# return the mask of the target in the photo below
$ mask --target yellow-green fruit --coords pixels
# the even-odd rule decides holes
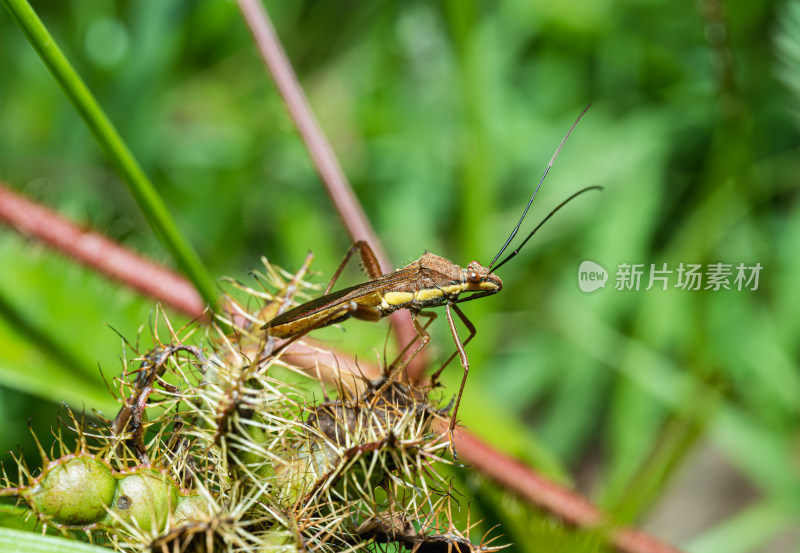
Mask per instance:
[[[209,519],[209,508],[206,499],[199,495],[190,495],[192,496],[179,497],[177,503],[174,514],[173,523],[176,526],[185,522],[199,522]]]
[[[301,444],[288,459],[276,465],[274,472],[276,489],[280,491],[280,504],[289,505],[294,503],[301,497],[310,491],[318,480],[335,467],[339,460],[335,452],[328,445],[313,442]]]
[[[244,441],[239,444],[231,444],[236,450],[236,454],[248,470],[264,480],[271,478],[274,474],[273,460],[265,452],[270,435],[262,425],[263,419],[256,413],[252,415],[252,424],[248,424],[242,425],[245,429]]]
[[[47,470],[39,482],[23,494],[35,512],[46,516],[56,523],[77,526],[84,526],[98,522],[105,517],[114,495],[117,482],[108,466],[92,458],[86,457],[77,457],[56,464]]]
[[[120,520],[126,524],[136,526],[145,531],[162,531],[170,515],[177,504],[178,488],[167,476],[157,471],[148,469],[141,469],[134,473],[122,477],[118,482],[111,506],[111,513],[106,521],[110,525],[118,526]]]

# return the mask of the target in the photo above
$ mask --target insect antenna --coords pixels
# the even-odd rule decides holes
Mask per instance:
[[[592,104],[588,104],[582,111],[576,119],[562,140],[547,166],[537,186],[527,204],[518,222],[508,238],[500,250],[489,265],[491,268],[497,260],[507,248],[517,233],[532,204],[534,198],[538,192],[549,171],[570,135],[580,120]]]
[[[559,210],[576,197],[590,190],[603,190],[603,186],[594,185],[581,189],[573,194],[553,209],[531,232],[523,241],[520,246],[498,264],[490,268],[492,272],[496,271],[503,265],[518,254],[521,249],[527,242],[544,224],[547,221]]]

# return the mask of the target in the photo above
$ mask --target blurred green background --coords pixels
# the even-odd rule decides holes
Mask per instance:
[[[458,263],[489,262],[512,228],[551,155],[582,107],[592,104],[553,168],[523,229],[531,227],[570,193],[587,185],[603,185],[606,191],[583,196],[559,213],[500,274],[505,284],[502,294],[463,306],[479,332],[468,348],[472,367],[460,413],[463,424],[498,448],[575,487],[625,523],[635,524],[694,553],[800,552],[800,373],[796,365],[800,327],[800,203],[800,2],[528,1],[389,2],[344,0],[265,3],[318,117],[396,267],[430,250]],[[308,249],[314,251],[318,282],[326,282],[350,244],[232,2],[204,1],[81,2],[34,3],[38,12],[136,154],[213,275],[247,280],[261,253],[288,270],[298,269]],[[35,464],[27,419],[45,436],[61,403],[113,415],[116,408],[99,375],[119,373],[123,344],[109,326],[132,339],[152,314],[153,304],[4,228],[0,235],[0,459],[19,444]],[[0,12],[0,181],[63,214],[167,265],[171,264],[99,148],[6,11]],[[467,470],[453,476],[475,514],[486,517],[485,529],[498,522],[515,551],[596,551],[597,542],[531,510]],[[683,290],[645,287],[650,264],[761,264],[758,290]],[[323,335],[338,347],[371,359],[386,337],[386,326],[353,322]],[[600,264],[610,273],[606,288],[587,294],[578,288],[578,267],[586,259]],[[644,264],[645,274],[639,290],[615,290],[619,264]],[[434,360],[451,352],[451,338],[440,320],[433,332]],[[455,365],[445,372],[446,390],[454,390],[462,375]],[[363,278],[354,270],[344,277],[348,284]]]

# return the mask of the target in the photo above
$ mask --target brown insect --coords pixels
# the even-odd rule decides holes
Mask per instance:
[[[577,196],[598,186],[587,187],[572,195],[550,212],[523,241],[520,246],[499,263],[495,264],[517,233],[543,181],[572,131],[588,108],[587,106],[573,124],[554,154],[516,226],[489,266],[473,261],[463,268],[444,258],[426,251],[419,259],[392,273],[382,274],[374,253],[366,242],[359,241],[348,251],[322,296],[298,306],[274,318],[262,327],[271,337],[280,338],[299,337],[313,330],[354,318],[374,322],[400,309],[409,309],[420,343],[411,358],[429,342],[430,336],[418,320],[418,316],[435,317],[435,313],[423,310],[444,305],[447,320],[457,349],[431,377],[434,381],[455,356],[459,356],[464,373],[449,426],[451,448],[455,454],[453,446],[453,433],[457,420],[457,414],[469,370],[469,362],[464,347],[476,334],[476,328],[461,310],[458,304],[497,293],[502,289],[502,282],[495,271],[518,254],[521,248],[545,222],[563,206]],[[363,283],[330,293],[331,289],[348,261],[359,250],[363,268],[371,280]],[[467,328],[469,335],[462,343],[452,313],[454,312]],[[392,368],[387,383],[393,381],[406,364],[400,363]]]

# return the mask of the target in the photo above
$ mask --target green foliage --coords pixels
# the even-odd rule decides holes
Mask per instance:
[[[490,260],[513,226],[526,199],[569,124],[588,101],[593,105],[562,153],[535,203],[527,228],[580,186],[603,184],[604,194],[581,197],[549,222],[502,273],[504,292],[464,307],[479,332],[468,348],[472,366],[460,412],[462,423],[501,449],[530,461],[556,479],[573,479],[582,491],[624,520],[658,532],[697,553],[735,550],[722,536],[736,528],[736,546],[762,547],[798,525],[800,488],[796,448],[800,400],[798,361],[800,212],[796,201],[799,169],[798,1],[669,3],[504,1],[503,2],[267,2],[268,9],[325,131],[397,267],[428,249],[460,263]],[[281,266],[298,267],[309,248],[325,282],[349,245],[232,2],[86,1],[36,6],[43,20],[142,164],[212,274],[243,277],[261,251]],[[65,400],[78,407],[109,409],[97,366],[115,375],[120,340],[106,325],[133,339],[151,304],[7,232],[0,239],[0,413],[5,427],[21,428],[45,401]],[[94,141],[8,15],[0,13],[0,175],[9,185],[153,258],[167,259]],[[758,291],[660,289],[614,290],[618,264],[705,264],[762,265]],[[486,493],[475,508],[510,529],[518,551],[581,550],[558,526]],[[363,356],[382,349],[386,327],[355,322],[321,333],[337,346]],[[610,272],[606,288],[586,295],[577,286],[578,265],[590,259]],[[452,351],[447,329],[437,321],[431,332],[439,359]],[[680,516],[681,500],[709,516],[688,522]],[[705,470],[725,478],[723,492],[706,487]],[[0,433],[0,452],[13,448],[21,435]],[[444,375],[448,393],[462,376],[453,366]],[[37,415],[32,423],[48,427],[53,421]],[[710,468],[698,452],[713,450]],[[552,537],[525,540],[526,531]]]
[[[6,6],[40,57],[95,137],[105,152],[111,164],[117,170],[154,232],[182,270],[193,283],[209,304],[214,305],[217,296],[213,289],[210,278],[196,253],[176,226],[163,201],[124,142],[83,81],[68,61],[27,0],[5,0]],[[106,41],[113,40],[112,34],[98,30]]]
[[[28,532],[24,532],[7,528],[0,528],[0,549],[7,553],[101,553],[109,551],[100,547],[68,540],[56,537],[38,535]]]

